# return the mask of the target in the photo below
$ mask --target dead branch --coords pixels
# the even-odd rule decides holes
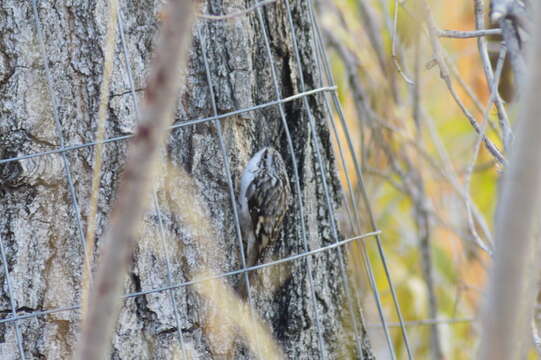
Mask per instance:
[[[523,93],[517,136],[512,148],[508,171],[504,178],[501,198],[498,205],[495,224],[495,246],[494,267],[491,273],[485,303],[483,307],[480,354],[480,359],[515,359],[523,357],[524,340],[530,338],[526,336],[534,306],[537,273],[536,266],[539,262],[537,232],[541,201],[541,164],[539,134],[541,130],[541,124],[538,119],[538,115],[541,111],[541,104],[538,99],[538,95],[541,90],[541,69],[538,65],[541,61],[541,37],[537,36],[531,43],[528,81]],[[536,5],[536,27],[535,34],[541,33],[541,6]]]

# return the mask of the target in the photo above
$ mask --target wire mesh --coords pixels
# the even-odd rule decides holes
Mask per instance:
[[[390,357],[395,358],[396,356],[384,312],[380,294],[377,286],[371,261],[368,255],[366,245],[363,241],[362,246],[364,257],[363,262],[366,273],[368,277],[370,287],[373,294],[377,309],[379,318],[381,322]],[[316,36],[315,46],[320,56],[316,56],[319,73],[325,76],[327,81],[333,84],[334,80],[328,64],[328,59],[324,49],[316,18],[313,13],[313,9],[310,1],[310,14],[312,21],[314,32]],[[345,171],[346,182],[348,191],[348,219],[351,227],[359,232],[361,227],[360,212],[354,194],[352,183],[349,172]],[[356,168],[357,174],[361,180],[360,184],[364,187],[360,171],[360,166],[357,158],[355,154],[347,123],[341,109],[336,93],[332,93],[332,100],[339,118],[344,129],[346,129],[346,137],[349,151]],[[322,96],[324,103],[334,135],[343,169],[347,169],[343,147],[339,138],[337,127],[334,120],[327,96]],[[370,210],[370,204],[366,202],[366,207]],[[320,85],[323,85],[323,79],[320,79]],[[405,342],[407,343],[407,337],[404,337]]]
[[[216,116],[188,120],[177,123],[169,127],[170,130],[186,127],[222,119],[249,112],[256,110],[260,110],[280,104],[284,104],[301,98],[307,96],[311,96],[321,92],[332,92],[336,90],[336,86],[327,86],[304,92],[301,92],[295,95],[284,98],[279,100],[267,102],[263,104],[256,105],[233,111],[224,113]],[[105,144],[127,140],[133,137],[135,135],[122,135],[108,138],[100,142],[91,141],[86,143],[63,146],[55,149],[9,157],[0,160],[0,164],[4,164],[12,162],[24,160],[55,154],[59,154],[76,150],[83,149],[97,145],[98,143]]]
[[[17,316],[16,309],[17,309],[16,302],[12,287],[7,263],[7,259],[3,242],[2,236],[0,234],[0,254],[3,266],[8,292],[10,299],[11,313],[13,318]],[[19,355],[21,359],[25,359],[22,338],[20,329],[19,325],[16,321],[14,327],[15,327],[16,339]]]
[[[273,6],[275,1],[256,2],[252,7],[236,15],[242,17],[254,11],[260,25],[273,81],[276,100],[240,109],[222,114],[218,114],[213,86],[213,82],[205,49],[205,36],[200,29],[208,21],[221,21],[227,18],[202,15],[200,23],[196,25],[200,40],[213,113],[210,117],[182,121],[173,125],[172,129],[210,122],[216,128],[221,153],[225,166],[225,175],[234,216],[235,227],[241,255],[242,269],[223,273],[213,278],[222,278],[242,274],[248,288],[248,300],[252,301],[248,272],[293,261],[306,261],[309,281],[311,310],[316,321],[315,329],[317,333],[320,358],[328,358],[323,338],[324,331],[319,315],[315,293],[313,255],[333,250],[337,252],[341,278],[346,294],[348,310],[354,330],[355,341],[359,357],[363,357],[363,335],[355,313],[350,281],[347,271],[343,251],[346,244],[368,237],[375,238],[387,281],[387,285],[391,292],[408,358],[412,358],[404,323],[385,257],[382,242],[374,220],[371,215],[371,233],[340,240],[329,188],[325,175],[326,166],[322,156],[313,111],[308,101],[311,96],[323,100],[325,117],[331,125],[337,140],[336,126],[328,97],[330,97],[342,126],[347,130],[347,125],[341,110],[332,76],[311,1],[307,1],[310,11],[309,21],[314,37],[312,47],[313,55],[317,62],[320,79],[319,88],[305,89],[302,61],[297,44],[298,40],[288,0],[284,0],[285,9],[300,82],[300,91],[293,96],[282,97],[271,52],[266,22],[261,14],[265,6]],[[278,107],[293,165],[295,204],[301,220],[301,236],[304,249],[302,253],[248,268],[246,267],[240,222],[236,206],[233,181],[220,120],[230,118],[236,115],[270,107]],[[334,243],[317,249],[310,249],[306,231],[303,200],[298,171],[298,160],[295,156],[294,140],[288,128],[284,104],[299,99],[303,102],[304,114],[309,121],[317,163],[319,167]],[[67,145],[58,111],[59,104],[55,93],[41,24],[37,7],[37,0],[32,0],[33,19],[47,81],[47,86],[59,144],[59,148],[0,159],[0,164],[57,154],[61,155],[79,237],[84,249],[85,240],[79,205],[67,153],[94,146],[97,142]],[[0,319],[0,323],[14,323],[20,359],[25,359],[23,341],[18,321],[40,317],[59,312],[74,311],[80,308],[78,304],[70,305],[18,315],[3,242],[0,236],[1,257],[11,304],[11,316]],[[166,292],[173,307],[178,341],[183,351],[185,347],[174,292],[176,290],[211,278],[194,281],[176,282],[172,272],[170,258],[166,255],[166,285],[124,295],[125,299],[157,293]],[[370,281],[370,287],[375,298],[381,322],[385,335],[390,356],[393,360],[396,356],[377,286],[374,279],[372,265],[365,252],[364,262]],[[139,112],[124,33],[124,20],[120,11],[118,16],[119,38],[124,58],[125,73],[134,111],[138,117]],[[349,175],[347,174],[349,207],[349,220],[360,233],[358,211]],[[152,197],[153,210],[158,219],[160,244],[165,248],[163,219],[155,192]],[[352,141],[348,137],[347,148],[354,162],[358,178],[362,180],[361,168],[355,155]],[[103,143],[110,143],[128,140],[131,135],[107,138]],[[344,149],[338,140],[341,162],[345,161]],[[370,209],[366,192],[362,184],[365,206]],[[356,310],[362,314],[361,309]]]
[[[369,215],[370,225],[375,230],[377,227],[364,183],[362,171],[351,140],[349,128],[342,111],[336,92],[331,94],[334,106],[346,134],[348,147],[352,158],[361,189],[363,201],[367,210]],[[380,235],[377,235],[376,240],[380,260],[384,268],[387,284],[391,292],[393,303],[399,322],[401,331],[401,335],[405,345],[408,358],[412,360],[413,356],[408,339],[396,291],[392,282]],[[329,64],[328,58],[325,52],[321,37],[321,33],[310,0],[309,7],[313,30],[316,36],[317,43],[314,47],[314,51],[319,50],[324,66],[325,71],[324,73],[331,84],[334,84],[334,79]],[[386,325],[385,317],[383,314],[380,297],[373,276],[373,272],[369,257],[365,255],[365,260],[368,274],[370,278],[371,287],[375,297],[381,322],[382,322],[386,338],[392,357],[395,357],[391,339]],[[355,208],[355,213],[357,217],[360,213],[356,207],[356,202],[353,198],[352,190],[349,186],[350,195],[352,199],[352,203]],[[326,97],[324,100],[327,107],[329,106]],[[317,54],[314,54],[317,60]],[[359,225],[360,225],[358,217],[357,219]]]

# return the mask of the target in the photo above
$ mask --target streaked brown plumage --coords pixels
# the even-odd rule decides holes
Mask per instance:
[[[241,223],[244,239],[246,239],[246,263],[247,267],[254,266],[260,259],[263,251],[271,242],[275,241],[280,234],[284,217],[290,202],[291,192],[288,176],[284,162],[280,154],[274,148],[266,147],[261,150],[250,159],[242,175],[239,202],[241,209]]]

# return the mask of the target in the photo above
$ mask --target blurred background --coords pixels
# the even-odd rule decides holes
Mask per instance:
[[[488,4],[467,0],[428,2],[437,36],[431,37],[423,21],[426,11],[422,1],[340,0],[320,2],[320,21],[348,126],[340,128],[342,144],[350,136],[357,150],[378,228],[382,230],[385,252],[406,324],[410,342],[416,358],[470,359],[479,342],[478,314],[485,283],[492,245],[491,235],[501,166],[496,157],[479,144],[479,136],[470,123],[472,117],[495,147],[504,153],[504,136],[495,106],[489,106],[485,122],[482,117],[490,97],[490,89],[483,69],[478,38],[447,38],[442,30],[472,31],[476,29],[475,6],[482,6],[481,20],[489,27]],[[375,243],[366,242],[397,351],[401,359],[406,357],[391,296]],[[386,354],[378,319],[370,291],[364,291],[365,313],[376,356]],[[499,88],[505,110],[512,120],[514,91],[508,62],[504,62]],[[495,70],[501,41],[499,34],[484,37],[492,65]],[[355,277],[363,271],[360,262],[362,249],[353,247],[350,252],[351,271]],[[344,185],[348,174],[360,199],[353,161],[346,159],[346,168],[340,170]],[[432,51],[436,43],[448,68],[449,82],[444,81],[445,71]],[[369,220],[365,208],[361,212],[365,225]]]

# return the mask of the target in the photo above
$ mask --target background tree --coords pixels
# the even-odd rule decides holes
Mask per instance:
[[[212,121],[201,121],[191,125],[190,120],[207,118],[284,98],[321,86],[307,2],[277,2],[225,20],[201,18],[194,27],[194,43],[174,123],[162,164],[155,206],[145,218],[125,293],[139,292],[191,280],[191,275],[205,262],[218,274],[242,266],[232,194],[237,194],[240,174],[249,158],[263,146],[274,146],[282,155],[293,180],[295,169],[286,134],[291,134],[301,193],[293,186],[295,204],[289,208],[281,238],[267,252],[266,261],[306,251],[304,239],[312,250],[336,242],[335,214],[341,203],[341,191],[337,178],[322,93]],[[0,6],[3,21],[0,25],[0,153],[3,159],[52,150],[64,145],[89,143],[94,140],[103,58],[104,25],[110,13],[103,2],[77,2],[65,4],[5,1]],[[79,303],[89,191],[94,161],[92,147],[82,147],[71,151],[1,163],[0,233],[12,287],[1,296],[1,309],[9,315],[12,301],[18,315],[67,307]],[[255,282],[252,292],[254,306],[272,327],[274,335],[290,358],[318,358],[323,349],[330,357],[351,356],[357,351],[354,328],[364,336],[364,326],[349,309],[345,288],[340,250],[333,250],[268,270],[264,281]],[[202,309],[207,305],[189,286],[170,290],[126,298],[113,342],[113,358],[153,357],[168,358],[178,344],[209,358],[226,354],[230,349],[216,341],[220,337]],[[167,16],[156,1],[122,3],[107,126],[107,138],[130,135],[138,114],[132,96],[142,94],[160,16]],[[68,309],[19,321],[4,323],[2,352],[17,358],[17,334],[21,335],[24,353],[31,358],[68,358],[73,350],[78,330],[79,312]],[[124,160],[126,141],[110,141],[104,148],[96,239],[97,253]],[[182,191],[189,188],[209,223],[197,229],[186,225],[195,207],[183,200]],[[212,1],[201,5],[202,14],[221,15],[244,10],[244,4]],[[204,249],[198,238],[213,233],[212,249]],[[369,343],[363,338],[364,355],[370,356]],[[240,277],[228,279],[233,286],[239,285]],[[0,276],[7,290],[7,279],[5,271]],[[302,200],[304,219],[301,215],[299,196]],[[289,27],[288,9],[294,28]],[[268,287],[268,279],[279,280]],[[232,187],[227,172],[232,174]]]

